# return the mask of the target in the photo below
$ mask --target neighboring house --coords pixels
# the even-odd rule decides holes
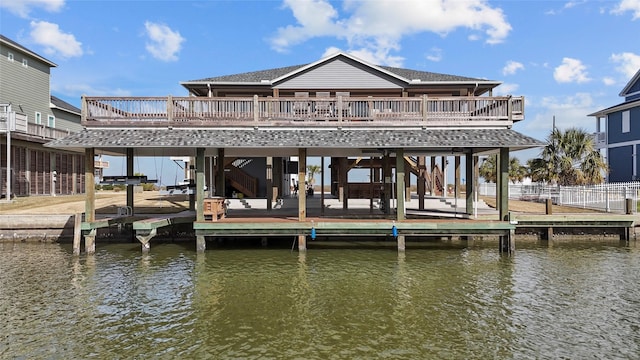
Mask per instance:
[[[0,192],[5,198],[8,188],[13,196],[70,194],[84,193],[84,153],[44,148],[43,144],[52,140],[64,137],[71,133],[82,129],[80,109],[50,94],[50,71],[56,64],[0,34]],[[7,162],[10,169],[7,173]]]
[[[608,182],[620,182],[635,181],[640,179],[640,68],[619,94],[626,99],[622,103],[596,112],[589,115],[596,117],[596,148],[606,151],[605,155],[609,169]]]
[[[524,97],[493,96],[493,89],[502,83],[498,81],[373,65],[344,53],[337,53],[309,64],[181,82],[190,94],[183,97],[82,97],[82,124],[87,130],[48,143],[47,147],[63,149],[85,150],[86,156],[121,154],[131,166],[126,175],[133,180],[133,156],[187,156],[195,158],[195,171],[216,194],[225,196],[232,188],[248,196],[265,197],[272,200],[290,191],[291,179],[286,176],[295,172],[303,190],[307,157],[330,158],[332,192],[347,206],[347,198],[374,198],[386,201],[385,211],[389,211],[389,197],[405,197],[410,176],[404,176],[405,170],[425,180],[418,182],[418,196],[422,198],[432,187],[424,184],[437,161],[444,166],[446,157],[455,157],[456,182],[461,180],[460,158],[465,160],[467,211],[472,211],[473,171],[479,156],[500,152],[500,169],[507,169],[509,151],[538,147],[544,143],[512,130],[513,123],[524,119]],[[357,168],[371,169],[370,184],[351,184],[347,172]],[[501,210],[506,214],[507,182],[501,181]],[[406,185],[402,191],[392,187],[393,183]],[[297,156],[298,165],[287,161]],[[436,187],[443,189],[442,177]],[[92,174],[94,169],[87,168],[85,173]]]

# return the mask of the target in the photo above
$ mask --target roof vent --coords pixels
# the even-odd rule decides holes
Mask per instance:
[[[264,83],[270,83],[270,80],[267,80],[263,79],[259,82]]]

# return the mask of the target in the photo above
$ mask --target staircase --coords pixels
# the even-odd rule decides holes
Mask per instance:
[[[231,164],[226,167],[229,171],[225,171],[225,176],[231,186],[243,194],[248,197],[256,197],[258,189],[258,180],[241,169]]]
[[[432,174],[425,170],[421,170],[418,166],[418,162],[415,157],[405,156],[405,162],[408,166],[411,172],[419,178],[422,177],[425,179],[427,189],[434,189],[434,195],[439,196],[443,195],[444,187],[443,171],[437,165],[432,169]]]

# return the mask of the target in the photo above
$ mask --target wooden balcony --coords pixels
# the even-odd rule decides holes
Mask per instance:
[[[444,98],[428,97],[350,97],[296,98],[248,97],[244,98],[170,97],[83,97],[82,108],[82,125],[89,127],[127,126],[132,127],[186,127],[269,126],[415,126],[429,127],[442,126],[464,127],[485,126],[510,126],[516,121],[524,119],[524,97],[448,97]]]
[[[65,137],[69,135],[70,131],[53,128],[40,124],[29,123],[27,119],[26,115],[20,114],[13,112],[5,112],[4,114],[0,114],[0,133],[5,133],[9,131],[13,133],[25,135],[42,139],[57,139]]]

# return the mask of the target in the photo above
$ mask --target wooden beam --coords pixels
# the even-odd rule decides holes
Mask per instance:
[[[205,195],[204,191],[205,181],[205,148],[197,148],[196,151],[196,203],[196,217],[197,221],[204,221],[204,199]]]
[[[508,205],[508,184],[509,180],[508,176],[509,158],[509,148],[501,148],[499,156],[498,155],[499,162],[497,178],[498,182],[498,192],[499,215],[500,221],[507,221],[509,212]]]

